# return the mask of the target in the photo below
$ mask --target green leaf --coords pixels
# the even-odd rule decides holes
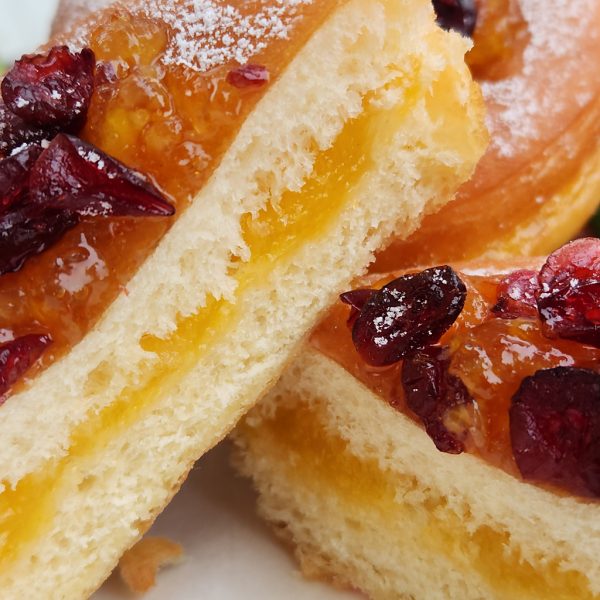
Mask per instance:
[[[599,209],[589,222],[589,227],[591,230],[594,236],[599,237],[600,237],[600,209]]]

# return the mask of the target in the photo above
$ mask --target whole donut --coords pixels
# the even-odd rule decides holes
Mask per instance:
[[[460,189],[454,202],[447,205],[438,213],[426,217],[421,228],[405,242],[395,242],[379,258],[374,270],[382,271],[406,266],[475,258],[485,255],[492,258],[546,254],[577,233],[593,213],[600,201],[600,58],[600,4],[595,0],[479,0],[473,48],[468,59],[474,75],[481,84],[487,107],[491,142],[472,179]],[[461,135],[457,130],[447,135]]]

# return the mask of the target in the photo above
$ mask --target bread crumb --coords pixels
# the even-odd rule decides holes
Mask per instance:
[[[145,537],[123,554],[118,566],[119,575],[129,589],[136,593],[145,593],[155,585],[158,571],[163,567],[177,563],[183,557],[183,549],[181,545],[168,539],[159,537]]]

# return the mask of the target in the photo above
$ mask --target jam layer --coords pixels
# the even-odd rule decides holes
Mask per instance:
[[[375,461],[360,459],[350,452],[347,442],[325,426],[325,419],[314,406],[297,399],[291,404],[296,408],[280,407],[272,419],[263,421],[257,429],[245,426],[242,431],[256,455],[283,456],[294,465],[294,469],[287,468],[285,472],[293,488],[306,489],[306,481],[311,483],[311,492],[324,497],[335,497],[341,506],[341,512],[356,516],[366,512],[365,520],[378,523],[397,544],[413,545],[417,552],[420,546],[424,552],[444,557],[454,569],[469,575],[473,570],[503,598],[536,599],[549,596],[559,599],[594,599],[586,579],[581,573],[561,568],[560,561],[555,560],[542,564],[532,564],[522,559],[518,548],[510,546],[510,535],[482,525],[472,532],[465,529],[464,518],[448,508],[447,498],[430,489],[425,503],[421,501],[422,493],[416,494],[417,501],[411,505],[409,491],[416,489],[417,482],[410,477],[383,471]]]

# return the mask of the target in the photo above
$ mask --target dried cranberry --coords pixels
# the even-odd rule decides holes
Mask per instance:
[[[4,402],[6,398],[4,396],[11,386],[22,377],[25,373],[41,355],[47,347],[51,344],[52,340],[49,335],[42,335],[30,334],[18,338],[0,345],[0,397],[0,402]]]
[[[65,46],[58,46],[51,49],[48,54],[26,55],[16,62],[13,67],[5,76],[1,85],[2,96],[7,108],[30,125],[43,128],[53,128],[58,127],[62,130],[75,131],[84,124],[94,87],[94,77],[95,59],[93,51],[87,48],[78,53],[73,53]]]
[[[55,243],[70,229],[78,223],[78,216],[69,212],[47,209],[45,210],[35,206],[27,205],[0,216],[0,275],[19,270],[28,258],[42,252]]]
[[[169,216],[174,214],[175,208],[166,201],[157,189],[139,174],[133,171],[93,146],[73,136],[59,134],[42,154],[32,169],[30,179],[30,193],[32,202],[42,207],[70,211],[81,216]]]
[[[367,302],[375,292],[371,289],[363,289],[365,288],[348,291],[340,295],[340,300],[351,307],[351,311],[348,320],[348,325],[353,325],[356,319]]]
[[[437,19],[438,24],[444,29],[449,30],[454,30],[465,36],[471,37],[475,29],[477,18],[477,9],[473,0],[433,0],[433,4]]]
[[[42,151],[41,145],[34,144],[25,147],[7,158],[0,161],[0,214],[4,213],[17,202],[23,199],[27,192],[29,180],[29,172],[32,166],[40,155]]]
[[[510,430],[513,453],[521,474],[528,479],[557,485],[575,493],[600,497],[600,374],[590,370],[571,367],[560,367],[536,372],[533,376],[525,378],[512,400],[510,411]]]
[[[25,144],[36,142],[46,139],[50,139],[55,135],[56,131],[29,127],[22,119],[8,110],[4,104],[0,101],[0,156],[7,156],[15,149]]]
[[[419,351],[404,360],[402,367],[402,385],[403,395],[407,405],[424,424],[426,431],[440,451],[452,454],[458,454],[464,452],[464,445],[461,439],[465,437],[466,431],[456,432],[449,429],[446,421],[453,410],[471,404],[472,400],[468,391],[460,379],[449,373],[449,356],[446,349],[439,347],[430,347]]]
[[[265,66],[256,64],[247,64],[228,72],[227,77],[227,82],[234,87],[242,89],[244,88],[259,87],[264,85],[270,81],[270,75],[268,70]]]
[[[539,287],[538,275],[535,271],[527,270],[518,270],[505,277],[499,284],[497,290],[497,303],[492,310],[498,317],[507,319],[526,318],[535,318],[538,314],[536,298],[536,293]]]
[[[373,366],[383,366],[393,364],[415,350],[437,342],[459,316],[464,306],[466,295],[466,287],[455,272],[449,266],[441,266],[426,270],[420,273],[405,275],[391,282],[373,294],[361,311],[354,324],[352,334],[354,345],[364,361]]]
[[[539,275],[540,287],[537,296],[538,310],[544,326],[544,333],[549,337],[561,337],[600,347],[600,239],[592,238],[583,238],[570,243],[556,251],[548,258]]]

